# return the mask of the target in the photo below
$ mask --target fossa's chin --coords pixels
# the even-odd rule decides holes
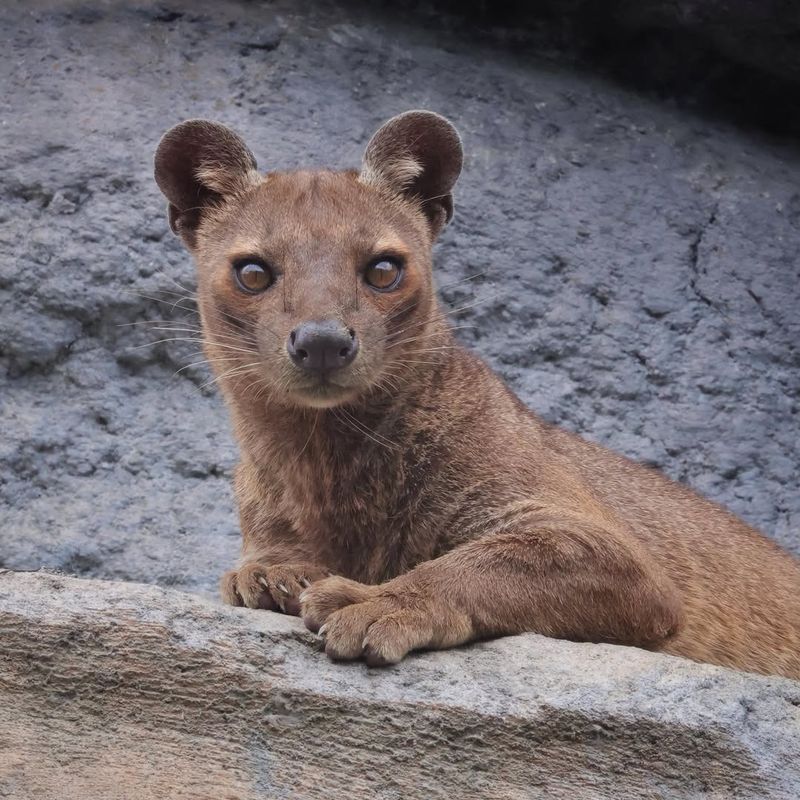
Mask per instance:
[[[356,389],[331,383],[319,383],[307,387],[292,389],[290,393],[292,401],[299,405],[310,408],[321,409],[333,408],[352,401],[358,394]]]

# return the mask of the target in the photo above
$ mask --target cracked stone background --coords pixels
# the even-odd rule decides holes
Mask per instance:
[[[465,17],[406,14],[377,4],[209,2],[152,3],[5,2],[0,10],[2,134],[0,144],[0,565],[16,569],[58,568],[74,574],[151,582],[208,594],[237,554],[239,537],[229,484],[236,453],[223,404],[196,352],[190,259],[168,230],[163,201],[152,180],[152,155],[161,132],[186,117],[217,118],[242,132],[263,168],[356,165],[369,134],[386,118],[407,108],[428,107],[451,117],[463,134],[468,159],[456,196],[456,218],[442,237],[437,256],[441,294],[465,329],[458,332],[544,417],[662,470],[738,513],[796,554],[800,554],[800,500],[797,445],[800,438],[800,192],[796,102],[754,119],[741,119],[736,81],[717,79],[730,92],[720,113],[703,117],[703,86],[685,79],[673,94],[657,80],[642,88],[634,63],[600,57],[563,34],[564,25],[515,27],[506,19],[478,30]],[[795,77],[789,53],[772,43],[747,50],[756,63],[733,75],[775,67],[773,87]],[[158,331],[160,318],[185,332]],[[729,36],[721,49],[736,52],[737,39]],[[664,22],[675,42],[683,34]]]

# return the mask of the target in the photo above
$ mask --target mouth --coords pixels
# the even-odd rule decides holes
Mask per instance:
[[[342,385],[331,380],[329,376],[324,375],[313,381],[292,387],[291,394],[303,405],[314,408],[331,408],[352,399],[356,392],[355,388]]]

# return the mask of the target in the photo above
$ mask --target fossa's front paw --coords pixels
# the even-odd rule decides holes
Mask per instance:
[[[301,614],[308,629],[316,633],[334,612],[353,604],[361,603],[374,595],[379,587],[359,583],[340,576],[334,576],[323,579],[301,593],[300,597],[301,607]]]
[[[363,659],[371,666],[384,666],[397,663],[413,650],[424,648],[439,648],[455,646],[472,638],[472,626],[468,618],[437,599],[412,589],[395,590],[388,586],[366,586],[337,576],[319,582],[302,593],[301,600],[302,614],[307,627],[323,636],[326,654],[333,660],[350,660]]]
[[[315,582],[327,576],[328,572],[314,565],[304,564],[283,564],[267,566],[259,562],[248,562],[238,570],[228,572],[223,575],[220,585],[223,600],[230,605],[278,611],[292,615],[299,615],[300,611],[299,595]]]

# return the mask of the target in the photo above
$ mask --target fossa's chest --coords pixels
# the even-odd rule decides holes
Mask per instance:
[[[365,452],[361,457],[346,461],[334,453],[312,454],[290,474],[287,470],[272,495],[281,515],[286,518],[306,545],[314,550],[321,560],[342,574],[366,582],[376,582],[390,578],[438,554],[440,546],[435,510],[429,500],[430,485],[420,478],[414,465],[401,458],[388,458],[389,454]]]

